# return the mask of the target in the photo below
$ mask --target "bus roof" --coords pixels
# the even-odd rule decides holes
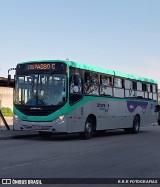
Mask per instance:
[[[156,80],[152,79],[139,76],[131,75],[133,74],[128,74],[112,70],[104,69],[105,68],[100,68],[93,66],[89,65],[76,62],[67,60],[33,60],[35,61],[30,61],[19,63],[22,64],[31,63],[35,63],[50,62],[48,63],[57,62],[63,62],[67,64],[69,66],[75,67],[76,68],[80,68],[85,70],[89,70],[92,71],[106,74],[111,75],[113,75],[129,79],[142,81],[145,82],[156,84],[159,83]]]

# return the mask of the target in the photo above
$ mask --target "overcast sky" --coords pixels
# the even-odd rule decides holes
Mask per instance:
[[[64,59],[68,58],[71,60],[108,69],[114,70],[155,79],[160,83],[160,0],[0,0],[0,77],[6,77],[8,69],[16,66],[17,63],[30,60],[55,59]]]

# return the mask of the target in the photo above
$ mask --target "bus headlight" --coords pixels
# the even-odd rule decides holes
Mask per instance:
[[[16,115],[13,116],[14,120],[19,121],[20,121],[20,118]]]
[[[56,123],[60,124],[64,123],[65,119],[65,115],[61,115],[63,116],[59,116],[56,120],[55,119]]]

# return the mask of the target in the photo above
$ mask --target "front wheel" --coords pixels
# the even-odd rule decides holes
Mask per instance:
[[[85,130],[84,128],[83,136],[85,139],[89,139],[93,137],[94,132],[94,128],[92,119],[88,118],[87,119],[85,125]]]

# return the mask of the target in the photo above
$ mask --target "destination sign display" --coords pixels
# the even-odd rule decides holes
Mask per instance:
[[[55,63],[36,63],[34,64],[28,64],[28,68],[26,69],[31,70],[55,70]]]
[[[40,62],[36,63],[38,62],[33,63],[35,62],[31,63],[18,64],[16,68],[16,74],[19,75],[34,73],[34,74],[43,73],[41,74],[49,73],[53,73],[51,72],[58,73],[66,73],[67,69],[67,65],[65,63],[61,62]]]

